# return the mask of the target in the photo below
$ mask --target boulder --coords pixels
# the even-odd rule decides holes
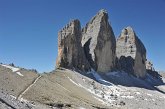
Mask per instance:
[[[81,44],[81,40],[82,36],[80,23],[79,20],[74,20],[67,24],[60,32],[59,30],[58,37],[58,55],[56,63],[56,66],[57,68],[62,67],[70,69],[74,69],[84,71],[88,71],[90,68],[90,66],[85,56],[84,51]]]
[[[82,33],[83,37],[81,42],[85,52],[85,54],[91,66],[95,71],[103,73],[108,72],[114,69],[115,65],[115,60],[116,56],[115,51],[116,53],[116,42],[115,38],[114,33],[111,26],[108,21],[108,15],[106,11],[104,10],[100,10],[97,14],[97,15],[92,18],[86,25],[82,30]]]
[[[139,38],[137,36],[133,29],[129,26],[129,27],[124,28],[121,33],[118,39],[117,40],[116,49],[116,53],[118,61],[117,64],[117,68],[128,73],[134,74],[135,76],[143,78],[146,74],[146,69],[145,65],[146,59],[146,50],[143,44]]]
[[[146,70],[156,71],[155,70],[153,66],[153,63],[151,61],[147,60],[146,63]]]
[[[153,63],[151,61],[147,60],[146,63],[146,69],[147,73],[154,77],[154,78],[159,79],[160,79],[161,76],[160,75],[154,68]]]

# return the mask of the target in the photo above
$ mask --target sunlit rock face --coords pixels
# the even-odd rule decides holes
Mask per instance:
[[[146,70],[156,71],[155,70],[153,64],[151,61],[147,60],[146,63]]]
[[[59,30],[58,37],[58,57],[56,63],[56,67],[62,67],[71,69],[75,69],[83,71],[88,71],[90,68],[90,66],[85,56],[84,51],[81,44],[81,40],[82,36],[81,32],[81,28],[79,20],[74,20],[67,24],[60,32]]]
[[[129,73],[133,73],[135,76],[144,78],[146,74],[146,68],[145,64],[146,60],[146,50],[143,44],[139,38],[137,36],[134,31],[131,27],[127,27],[123,29],[118,39],[117,40],[116,49],[116,53],[118,60],[117,64],[117,68],[124,71]]]
[[[58,57],[56,63],[56,67],[62,67],[72,69],[76,69],[82,71],[88,71],[92,69],[99,73],[104,73],[109,72],[115,69],[127,72],[141,78],[145,77],[146,73],[146,64],[145,66],[146,58],[146,50],[143,44],[139,38],[137,36],[134,31],[131,27],[127,27],[123,29],[116,43],[116,41],[113,30],[111,26],[108,21],[108,13],[104,10],[100,10],[86,25],[82,30],[80,24],[79,20],[74,20],[72,21],[63,28],[58,34]]]
[[[83,37],[81,42],[85,52],[85,54],[92,68],[96,71],[102,73],[108,72],[113,70],[115,66],[116,50],[116,42],[113,30],[108,21],[108,15],[106,11],[104,10],[100,10],[87,24],[83,29],[82,32]]]
[[[146,69],[147,73],[154,77],[154,78],[158,78],[156,79],[160,78],[160,74],[154,69],[154,66],[152,62],[148,60],[146,62]]]

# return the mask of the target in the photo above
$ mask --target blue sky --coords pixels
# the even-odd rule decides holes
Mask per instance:
[[[57,55],[57,37],[58,31],[72,19],[80,19],[82,27],[101,9],[106,9],[109,14],[109,20],[113,28],[114,32],[117,38],[123,28],[129,25],[133,27],[137,34],[144,44],[147,50],[147,55],[148,59],[152,60],[156,69],[159,70],[165,70],[165,20],[165,0],[0,0],[0,62],[8,64],[13,62],[17,66],[28,68],[36,68],[39,72],[50,71],[55,68],[55,63]]]

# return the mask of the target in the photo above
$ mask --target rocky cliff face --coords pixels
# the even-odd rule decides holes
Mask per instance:
[[[83,35],[82,42],[81,40],[82,44],[83,48],[84,48],[85,54],[92,68],[98,72],[108,72],[112,70],[114,68],[115,64],[115,59],[116,53],[115,55],[116,42],[114,34],[112,28],[109,23],[108,20],[108,15],[106,11],[104,10],[100,10],[97,14],[97,15],[92,18],[83,29],[82,31]]]
[[[56,67],[62,67],[72,69],[74,68],[75,69],[83,71],[88,71],[90,68],[90,64],[89,66],[87,59],[86,61],[85,55],[83,49],[81,45],[81,40],[82,36],[81,32],[81,28],[79,20],[73,20],[62,29],[58,34],[58,57],[56,63]]]
[[[127,27],[123,29],[121,33],[119,38],[117,40],[117,44],[114,34],[113,30],[111,26],[108,21],[108,13],[104,10],[100,10],[86,25],[82,30],[81,32],[81,28],[80,23],[77,19],[72,21],[58,33],[58,54],[57,63],[56,67],[62,67],[72,69],[77,69],[81,71],[90,71],[88,70],[93,69],[96,71],[100,73],[106,73],[111,71],[114,69],[120,70],[134,75],[141,78],[145,77],[146,73],[146,50],[143,44],[134,31],[131,27]]]
[[[118,63],[117,65],[118,69],[119,69],[129,73],[132,73],[138,77],[144,77],[146,74],[145,62],[146,60],[146,50],[143,44],[140,40],[136,35],[134,31],[131,27],[128,27],[123,29],[120,36],[117,40],[116,55],[117,53]]]

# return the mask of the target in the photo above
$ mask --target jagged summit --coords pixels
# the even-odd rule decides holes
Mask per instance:
[[[60,30],[58,34],[59,34],[61,35],[57,38],[59,39],[63,39],[68,36],[67,33],[74,31],[74,30],[79,28],[80,24],[80,21],[77,19],[73,19],[75,20],[72,20]],[[79,35],[79,37],[80,37],[80,36]]]
[[[97,20],[98,23],[102,21],[108,22],[108,18],[109,18],[107,11],[103,9],[102,9],[90,20],[82,30],[82,32],[87,32],[87,27],[91,25],[93,22],[94,24],[94,20],[96,22]],[[82,45],[84,44],[83,42]]]
[[[121,33],[118,39],[117,40],[117,45],[116,52],[119,63],[118,65],[118,69],[122,70],[129,73],[132,73],[138,77],[144,77],[146,74],[145,62],[146,60],[146,50],[143,44],[139,38],[137,36],[133,29],[129,26],[125,28],[124,28]]]
[[[102,9],[97,13],[96,17],[97,15],[100,16],[108,16],[108,14],[107,10],[103,9]]]
[[[115,59],[116,53],[115,55],[116,42],[114,34],[112,28],[109,23],[108,20],[108,13],[104,10],[100,10],[87,24],[81,31],[81,28],[79,20],[74,20],[72,21],[63,28],[58,34],[58,57],[56,63],[57,61],[57,67],[61,67],[82,70],[82,69],[86,71],[92,69],[93,69],[98,72],[110,72],[115,66]]]
[[[95,71],[100,72],[109,72],[114,68],[115,64],[115,53],[116,43],[114,34],[112,28],[109,23],[108,20],[108,13],[104,10],[100,10],[87,24],[84,28],[82,32],[83,37],[81,42],[85,52],[85,54],[91,66]]]
[[[140,47],[137,49],[143,49],[141,51],[147,52],[146,51],[146,49],[144,45],[137,35],[136,34],[134,30],[131,26],[129,26],[123,29],[122,30],[120,35],[117,40],[121,40],[120,39],[124,40],[125,38],[125,42],[132,44],[133,43],[136,41],[137,41],[136,45],[138,45],[139,42]]]
[[[103,9],[102,9],[97,13],[104,13],[108,14],[107,10]]]
[[[124,36],[122,37],[131,36],[135,36],[135,33],[132,27],[130,26],[128,26],[123,29],[122,30],[120,37],[121,35],[121,37]]]
[[[62,29],[58,34],[58,57],[56,63],[56,67],[62,67],[72,69],[80,70],[84,71],[88,71],[90,68],[90,64],[89,66],[88,62],[85,57],[83,49],[81,45],[81,39],[82,35],[81,30],[80,21],[76,19],[77,20],[73,20]]]
[[[143,49],[140,51],[145,51],[146,53],[146,49],[144,45],[137,35],[136,34],[134,30],[131,26],[127,26],[129,27],[124,28],[121,33],[120,37],[125,37],[126,39],[130,38],[129,39],[131,38],[132,39],[131,42],[129,43],[134,43],[132,41],[137,41],[139,44],[140,45],[142,46],[138,48],[141,49],[139,48]],[[119,37],[117,40],[120,39]]]
[[[102,9],[87,23],[85,27],[81,30],[80,21],[78,20],[74,20],[72,21],[68,24],[59,32],[58,37],[58,52],[57,67],[61,67],[73,69],[77,69],[81,71],[88,71],[92,69],[100,73],[105,73],[113,71],[114,69],[117,70],[123,71],[136,76],[137,77],[144,78],[146,75],[146,49],[144,45],[141,40],[140,40],[131,26],[128,26],[122,29],[120,36],[119,36],[116,41],[115,36],[113,30],[108,20],[109,20],[108,14],[106,10]]]

